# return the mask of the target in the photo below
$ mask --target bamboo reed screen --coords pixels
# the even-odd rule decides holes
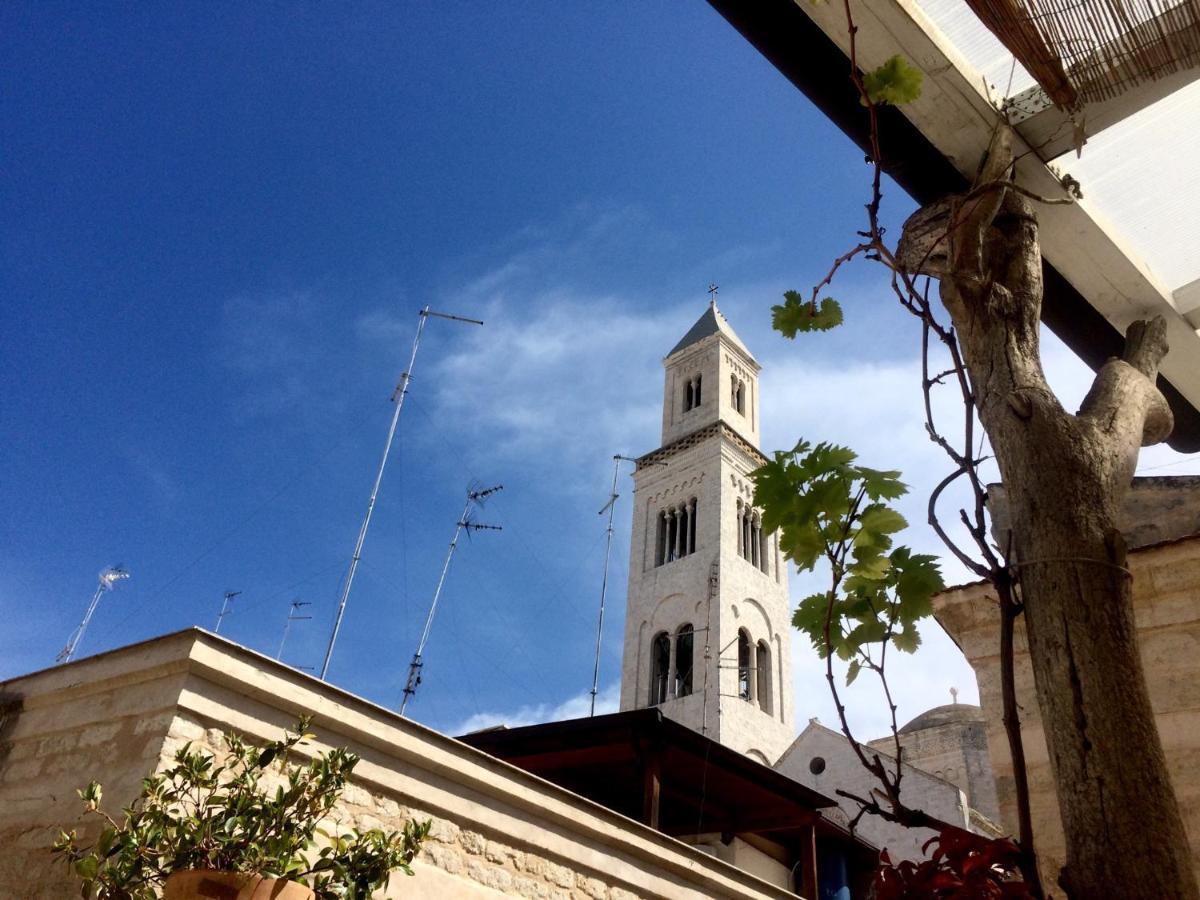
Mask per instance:
[[[1058,106],[1074,111],[1087,103],[1114,98],[1133,85],[1200,65],[1200,0],[967,0],[969,6],[1036,80]]]

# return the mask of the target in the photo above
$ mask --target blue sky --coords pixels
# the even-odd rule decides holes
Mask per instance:
[[[104,599],[80,650],[86,655],[194,624],[212,628],[225,590],[242,591],[221,633],[274,656],[291,600],[305,600],[314,618],[292,628],[285,660],[318,666],[391,411],[388,399],[407,358],[420,307],[485,319],[483,328],[431,321],[329,677],[332,682],[393,708],[468,484],[506,485],[478,518],[505,528],[464,541],[451,569],[411,716],[449,732],[499,719],[517,722],[581,712],[590,681],[611,456],[658,446],[662,357],[703,310],[709,281],[721,284],[721,307],[762,363],[765,448],[807,437],[850,442],[870,465],[904,467],[917,496],[943,468],[920,431],[914,328],[887,299],[879,273],[855,269],[837,283],[850,325],[818,342],[793,346],[769,331],[769,309],[784,289],[812,284],[854,236],[868,182],[861,154],[705,4],[62,4],[39,2],[0,7],[0,297],[0,455],[0,679],[49,665],[82,614],[102,566],[124,562],[133,576]],[[946,700],[952,683],[972,698],[969,670],[932,624],[927,648],[901,670],[903,718]],[[611,705],[619,663],[629,520],[629,478],[622,476],[600,687]],[[796,640],[797,719],[832,716],[810,652]],[[1079,364],[1051,343],[1052,370],[1077,397],[1085,384]],[[889,188],[886,214],[895,232],[912,205]],[[868,708],[858,721],[876,731],[882,721]],[[914,530],[911,542],[936,550],[931,536]]]

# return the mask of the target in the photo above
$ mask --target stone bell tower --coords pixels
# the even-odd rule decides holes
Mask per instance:
[[[634,506],[622,673],[621,710],[659,705],[665,715],[766,764],[773,764],[794,738],[791,686],[790,625],[786,564],[779,553],[777,535],[763,532],[748,473],[766,461],[759,448],[758,363],[713,303],[665,358],[662,446],[638,459],[634,476]]]

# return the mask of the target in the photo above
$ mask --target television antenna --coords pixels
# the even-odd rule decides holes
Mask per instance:
[[[473,505],[482,507],[487,497],[504,489],[501,484],[486,489],[468,491],[466,503],[456,526],[433,597],[416,650],[410,663],[409,672],[399,712],[403,717],[407,705],[422,681],[421,671],[423,667],[422,654],[429,637],[433,620],[450,563],[461,532],[465,529],[468,534],[473,531],[499,531],[503,529],[499,526],[482,524],[471,522],[469,515]]]
[[[596,640],[593,676],[589,716],[594,716],[596,699],[598,691],[598,681],[608,573],[614,529],[613,524],[616,502],[619,498],[616,488],[620,465],[622,461],[637,463],[637,459],[616,453],[613,457],[614,462],[612,483],[609,500],[598,514],[608,513],[605,561],[603,571]]]
[[[223,619],[228,613],[233,599],[240,595],[241,591],[226,591],[223,596],[223,602],[214,629],[214,633],[218,633]]]
[[[69,663],[73,657],[103,594],[112,590],[117,582],[130,577],[130,573],[119,564],[102,570],[98,576],[98,584],[83,619],[70,636],[67,643],[56,657],[56,663]]]
[[[276,659],[281,661],[285,644],[293,621],[310,620],[314,617],[310,615],[299,615],[303,608],[312,604],[310,602],[295,600],[291,602],[283,634]]]
[[[340,629],[353,580],[362,555],[363,547],[386,464],[397,428],[404,401],[408,391],[423,329],[429,317],[433,317],[482,326],[483,321],[434,311],[427,306],[419,312],[419,322],[414,336],[409,363],[391,397],[395,407],[388,432],[385,446],[356,541],[349,569],[343,585],[331,634],[319,676],[322,681],[326,679],[334,646]]]

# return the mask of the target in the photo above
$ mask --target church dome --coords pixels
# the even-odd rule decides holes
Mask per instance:
[[[933,708],[922,713],[900,728],[900,733],[905,734],[950,724],[958,724],[983,723],[985,719],[981,708],[972,704],[954,703]]]

